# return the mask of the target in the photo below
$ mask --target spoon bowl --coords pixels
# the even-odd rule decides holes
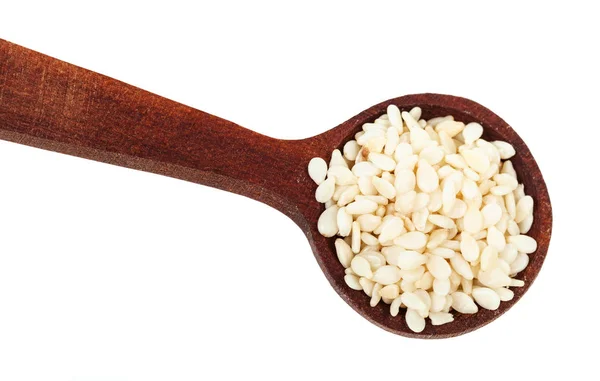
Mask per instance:
[[[354,310],[376,325],[390,332],[404,336],[417,338],[432,339],[453,337],[473,331],[493,321],[507,311],[525,294],[539,273],[547,253],[552,229],[552,210],[547,188],[539,168],[529,149],[519,136],[505,121],[488,109],[473,101],[456,96],[436,94],[414,94],[388,100],[373,106],[324,134],[328,136],[327,140],[337,143],[334,148],[341,149],[346,141],[353,139],[355,133],[362,130],[362,124],[369,122],[386,113],[387,105],[394,104],[403,111],[407,111],[417,106],[422,109],[422,118],[427,119],[440,116],[453,115],[456,120],[466,123],[479,122],[484,128],[483,138],[488,141],[501,140],[511,143],[516,151],[516,155],[511,158],[520,183],[524,184],[526,191],[535,201],[534,222],[528,235],[536,239],[538,246],[536,252],[530,255],[530,261],[526,269],[517,275],[516,279],[525,281],[525,287],[513,287],[514,297],[511,301],[502,302],[498,310],[492,311],[481,308],[476,314],[470,315],[453,312],[454,321],[440,326],[427,325],[421,333],[416,333],[410,330],[401,316],[394,317],[389,314],[389,306],[381,301],[375,308],[369,305],[370,298],[364,292],[350,289],[343,280],[345,273],[335,254],[334,239],[322,237],[316,229],[316,219],[325,208],[314,200],[313,204],[318,210],[317,216],[310,215],[310,231],[307,235],[312,242],[313,250],[325,274],[336,291]],[[329,147],[328,151],[322,153],[321,157],[328,159],[333,148]],[[316,188],[316,183],[310,185],[313,192]]]
[[[276,208],[291,218],[305,233],[317,261],[333,288],[354,310],[379,327],[402,336],[422,338],[446,338],[470,332],[492,321],[512,307],[529,288],[540,270],[548,249],[552,225],[551,203],[541,172],[526,145],[510,126],[487,108],[467,99],[448,95],[430,94],[407,95],[377,104],[325,133],[303,140],[279,140],[259,134],[228,121],[110,78],[64,62],[0,39],[0,139],[85,158],[190,181],[247,196]],[[317,230],[317,221],[324,207],[314,199],[316,184],[308,177],[307,164],[313,156],[328,159],[335,148],[341,148],[366,123],[385,113],[389,104],[396,104],[402,111],[421,106],[423,118],[450,115],[465,123],[478,122],[484,127],[484,138],[491,140],[501,139],[511,143],[518,153],[512,159],[516,171],[527,192],[535,200],[534,223],[529,233],[538,243],[537,251],[530,255],[530,264],[517,278],[525,281],[525,287],[513,288],[515,295],[511,301],[502,303],[497,311],[481,310],[472,316],[455,313],[454,322],[440,326],[427,325],[422,333],[414,333],[408,328],[403,317],[391,317],[388,306],[381,302],[372,309],[364,292],[350,289],[344,282],[344,269],[337,259],[333,238],[322,237]]]

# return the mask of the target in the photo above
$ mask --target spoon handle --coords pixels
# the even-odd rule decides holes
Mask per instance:
[[[244,195],[275,207],[297,221],[299,205],[307,198],[306,181],[308,160],[327,145],[324,139],[316,138],[294,141],[274,139],[241,127],[233,123],[113,79],[61,61],[0,39],[0,139],[67,154],[185,180]]]

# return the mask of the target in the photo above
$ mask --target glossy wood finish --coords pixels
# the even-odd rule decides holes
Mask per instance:
[[[258,200],[279,210],[294,220],[307,236],[319,265],[335,290],[355,310],[373,323],[391,332],[405,336],[424,338],[445,338],[469,332],[490,322],[509,309],[528,289],[540,270],[548,249],[552,225],[551,204],[541,172],[524,142],[508,124],[485,107],[466,99],[447,95],[429,94],[408,95],[383,102],[364,111],[333,129],[312,138],[292,141],[274,139],[251,131],[225,120],[93,72],[66,63],[0,39],[0,138],[22,144],[185,180],[233,192]],[[343,280],[344,270],[337,260],[332,240],[318,235],[316,225],[323,206],[314,200],[315,185],[307,175],[307,164],[312,157],[319,156],[328,160],[333,149],[340,148],[365,123],[384,113],[388,104],[394,103],[404,110],[420,105],[426,118],[451,114],[463,122],[477,121],[485,127],[484,138],[507,140],[515,146],[517,154],[513,161],[520,180],[536,203],[534,224],[530,233],[538,242],[538,249],[531,257],[530,266],[518,277],[525,280],[527,286],[515,289],[515,297],[512,301],[503,303],[498,311],[482,311],[474,315],[456,314],[454,323],[436,327],[430,325],[420,334],[411,333],[401,317],[392,318],[383,302],[371,309],[366,294],[348,289]]]

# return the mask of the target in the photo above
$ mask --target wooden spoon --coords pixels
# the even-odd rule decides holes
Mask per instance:
[[[470,332],[490,322],[508,310],[527,291],[540,270],[548,249],[552,224],[551,204],[543,177],[527,146],[509,125],[485,107],[466,99],[447,95],[429,94],[408,95],[386,101],[371,107],[333,129],[312,138],[294,141],[274,139],[243,128],[233,123],[113,79],[55,59],[0,39],[0,138],[22,144],[185,180],[240,194],[272,206],[291,218],[305,233],[320,267],[334,289],[354,310],[379,327],[402,336],[425,338],[446,338]],[[530,256],[529,266],[517,278],[525,280],[525,287],[514,288],[515,296],[512,301],[502,303],[497,311],[482,310],[474,315],[455,314],[455,322],[440,326],[427,325],[424,331],[418,334],[409,330],[403,316],[391,317],[388,306],[382,302],[374,308],[369,307],[369,299],[363,292],[350,289],[344,282],[344,269],[337,260],[332,239],[322,237],[317,230],[317,220],[324,207],[313,199],[316,185],[308,176],[307,165],[310,159],[317,156],[328,159],[333,149],[342,147],[364,124],[383,114],[390,103],[404,110],[417,106],[421,107],[425,118],[450,114],[465,123],[476,121],[484,126],[486,140],[502,139],[513,144],[518,154],[512,159],[520,180],[535,201],[535,221],[529,234],[538,241],[538,250]]]

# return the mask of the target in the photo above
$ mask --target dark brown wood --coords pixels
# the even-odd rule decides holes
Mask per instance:
[[[488,109],[468,99],[446,95],[432,94],[408,95],[383,102],[364,111],[333,129],[312,138],[293,141],[273,139],[243,128],[233,123],[99,74],[69,64],[0,39],[0,138],[22,144],[185,180],[240,194],[270,205],[290,217],[306,234],[318,263],[332,286],[351,307],[371,322],[386,330],[403,336],[423,338],[445,338],[467,333],[492,321],[512,307],[528,289],[539,272],[547,252],[552,228],[551,204],[543,177],[527,146],[508,124]],[[392,103],[404,110],[420,105],[426,118],[451,114],[458,120],[466,122],[476,121],[484,125],[487,140],[501,139],[512,143],[518,152],[513,161],[520,180],[535,201],[535,221],[529,234],[538,240],[538,250],[530,256],[530,264],[518,278],[525,280],[527,286],[515,289],[515,299],[502,303],[498,311],[483,310],[474,315],[456,314],[454,323],[436,327],[429,324],[422,333],[416,334],[408,329],[402,317],[392,317],[383,302],[374,308],[369,307],[368,297],[362,292],[350,290],[343,281],[344,270],[337,260],[332,239],[323,238],[317,231],[317,220],[324,207],[314,200],[315,185],[307,175],[307,164],[312,157],[319,156],[328,160],[333,149],[340,148],[363,124],[385,113],[386,107]]]

